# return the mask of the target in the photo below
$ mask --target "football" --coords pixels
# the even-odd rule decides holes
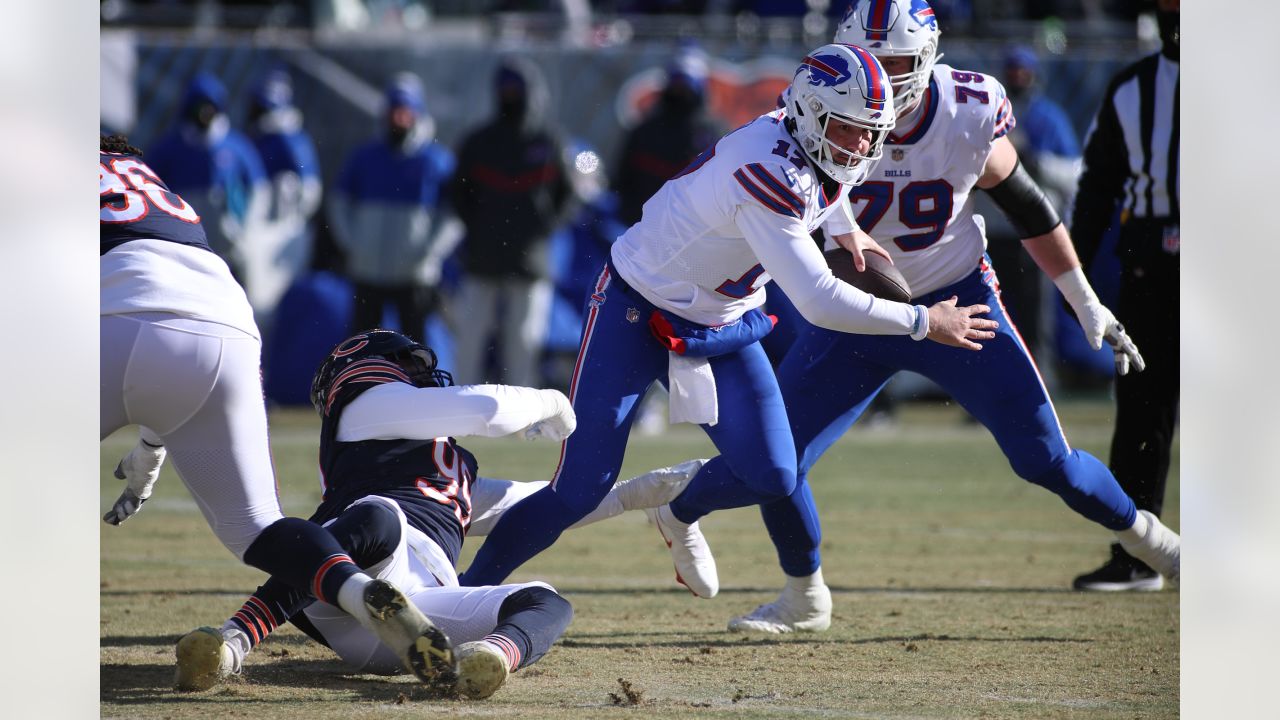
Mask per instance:
[[[891,262],[878,254],[865,251],[866,270],[860,273],[855,269],[852,253],[841,246],[825,252],[825,259],[835,277],[863,291],[883,299],[901,302],[908,302],[912,296],[910,288],[904,277]]]

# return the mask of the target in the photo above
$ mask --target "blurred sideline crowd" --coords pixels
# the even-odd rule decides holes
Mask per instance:
[[[605,158],[584,141],[571,137],[551,119],[548,85],[537,65],[513,54],[503,58],[490,79],[494,114],[464,132],[454,148],[436,141],[436,124],[456,119],[433,116],[420,78],[406,71],[385,80],[378,131],[357,147],[318,153],[306,126],[326,118],[302,117],[287,68],[267,68],[254,83],[244,117],[231,117],[226,87],[216,75],[201,72],[189,81],[175,123],[145,150],[145,161],[200,213],[210,242],[246,289],[264,336],[264,382],[269,401],[283,405],[306,404],[310,373],[329,348],[354,331],[376,326],[400,329],[433,347],[459,383],[491,382],[568,389],[585,302],[611,243],[639,218],[644,201],[728,129],[707,107],[708,57],[698,45],[687,41],[673,47],[657,100],[620,140],[614,157]],[[1056,368],[1077,386],[1102,388],[1111,377],[1111,353],[1090,351],[1050,284],[1036,271],[1001,214],[980,193],[993,258],[1002,272],[1005,303],[1053,382]],[[1066,215],[1079,170],[1080,139],[1063,109],[1037,83],[1038,56],[1029,46],[1011,45],[1000,70],[1019,122],[1011,136],[1025,164]],[[1094,281],[1104,295],[1117,269],[1100,260]],[[906,381],[886,397],[929,396],[931,390]],[[785,297],[770,286],[770,310],[786,318]],[[337,176],[320,164],[337,163]]]

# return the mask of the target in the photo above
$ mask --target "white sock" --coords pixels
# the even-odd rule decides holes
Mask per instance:
[[[1145,515],[1138,511],[1135,516],[1134,524],[1126,530],[1116,531],[1116,535],[1123,544],[1130,545],[1134,545],[1142,541],[1149,531],[1149,524]]]
[[[239,673],[242,667],[243,661],[252,648],[252,644],[249,637],[233,622],[229,620],[220,629],[223,640],[231,650],[235,659],[233,668],[233,672]]]
[[[372,624],[372,618],[364,604],[364,589],[374,579],[364,573],[358,573],[347,580],[339,589],[336,600],[339,607],[367,627]]]
[[[808,576],[799,577],[787,576],[784,590],[790,593],[807,594],[812,591],[825,586],[821,566],[814,573]]]

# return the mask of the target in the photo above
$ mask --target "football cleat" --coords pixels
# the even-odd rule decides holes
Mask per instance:
[[[437,627],[395,586],[385,580],[375,579],[364,590],[364,603],[373,621],[372,628],[382,642],[396,653],[404,667],[429,686],[440,688],[451,687],[457,679],[457,669],[452,645],[445,633]]]
[[[1073,581],[1072,587],[1077,590],[1110,592],[1133,591],[1157,591],[1163,588],[1164,582],[1162,577],[1144,563],[1129,556],[1118,543],[1111,544],[1111,558],[1100,567],[1091,572],[1077,576]]]
[[[656,508],[649,508],[644,511],[651,522],[656,525],[671,553],[676,571],[676,580],[698,597],[711,598],[717,594],[719,587],[718,575],[714,558],[697,522],[686,524],[674,517],[668,503]]]
[[[727,625],[731,632],[758,632],[776,634],[795,632],[821,632],[830,628],[832,612],[832,600],[829,588],[823,583],[802,593],[787,588],[783,590],[776,601],[760,605],[750,613],[732,618]]]
[[[672,466],[653,470],[637,476],[616,483],[613,490],[617,494],[624,510],[655,508],[670,502],[680,495],[692,479],[709,460],[703,459],[694,459]]]
[[[461,696],[471,699],[485,699],[494,694],[505,681],[509,674],[508,662],[506,656],[489,642],[483,641],[462,643],[456,650],[458,668],[456,690]]]
[[[212,688],[228,677],[239,672],[240,666],[231,647],[225,643],[219,630],[211,627],[202,627],[188,633],[179,640],[176,647],[177,665],[175,683],[177,689],[185,691],[202,691]]]
[[[1177,584],[1180,576],[1180,539],[1179,535],[1163,525],[1155,515],[1145,510],[1137,511],[1145,517],[1148,523],[1148,530],[1141,540],[1130,544],[1121,540],[1120,544],[1129,555],[1143,562],[1170,581]]]

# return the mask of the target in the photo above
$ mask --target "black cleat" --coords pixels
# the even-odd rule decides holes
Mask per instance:
[[[1130,556],[1119,544],[1111,544],[1111,559],[1096,570],[1076,577],[1072,584],[1073,589],[1089,591],[1157,591],[1163,589],[1164,581],[1160,575],[1144,563]]]

